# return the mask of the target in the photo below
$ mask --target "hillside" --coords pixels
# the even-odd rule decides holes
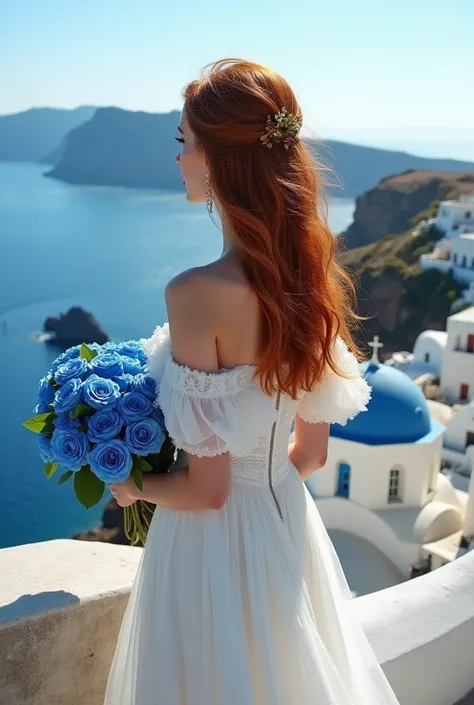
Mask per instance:
[[[451,303],[459,297],[461,288],[450,274],[442,274],[436,270],[422,270],[418,264],[420,255],[431,251],[435,242],[440,239],[440,232],[433,227],[414,238],[410,230],[397,235],[388,235],[377,242],[340,253],[339,259],[356,278],[358,291],[358,314],[368,318],[355,336],[365,345],[376,334],[380,336],[384,346],[382,353],[384,358],[393,351],[402,350],[411,351],[418,334],[425,329],[445,330],[446,319],[450,312]]]
[[[176,112],[158,115],[142,112],[131,112],[115,108],[98,108],[91,120],[81,125],[69,133],[65,141],[59,161],[47,175],[70,183],[149,188],[177,189],[182,188],[182,178],[175,162],[177,147],[174,139],[180,115]]]
[[[447,172],[474,172],[474,162],[445,159],[437,159],[414,156],[408,153],[369,147],[329,140],[322,144],[309,140],[308,144],[325,165],[329,167],[340,181],[339,189],[343,195],[354,197],[371,189],[383,179],[395,174],[412,170],[425,170]],[[334,185],[329,189],[334,195],[338,195],[338,186],[329,174],[329,181]]]
[[[174,141],[180,113],[157,114],[129,111],[116,108],[98,108],[92,119],[69,133],[59,153],[59,160],[49,175],[71,183],[84,184],[114,185],[150,188],[182,188],[180,175],[175,163],[176,145]],[[402,153],[354,145],[333,141],[322,144],[309,140],[309,145],[323,163],[336,171],[329,192],[339,196],[354,196],[374,186],[381,178],[404,169],[442,169],[448,171],[474,171],[474,163],[457,161],[421,158]]]
[[[69,132],[76,127],[92,117],[95,107],[84,106],[76,109],[35,108],[15,114],[0,116],[0,161],[38,161],[54,151]]]
[[[356,198],[356,207],[353,222],[344,234],[347,247],[352,248],[374,242],[389,233],[398,233],[406,231],[415,215],[426,209],[433,202],[474,192],[474,172],[464,172],[418,171],[410,170],[381,180],[375,187]]]

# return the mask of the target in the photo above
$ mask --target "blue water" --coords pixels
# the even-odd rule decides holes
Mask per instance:
[[[41,330],[45,317],[66,311],[70,306],[79,305],[92,312],[113,340],[120,340],[148,336],[165,318],[163,291],[168,280],[181,270],[207,262],[219,255],[221,244],[220,233],[203,206],[189,206],[181,193],[69,186],[43,177],[44,166],[32,164],[5,164],[0,164],[0,547],[58,538],[69,538],[73,533],[93,528],[99,522],[102,506],[85,511],[75,500],[72,482],[59,487],[55,479],[46,480],[36,448],[34,435],[21,426],[21,421],[31,416],[37,383],[58,352],[34,341],[34,332]],[[352,219],[354,204],[350,201],[332,201],[329,208],[330,222],[334,233],[343,230]]]

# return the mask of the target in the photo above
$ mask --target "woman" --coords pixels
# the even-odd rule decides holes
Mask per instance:
[[[169,283],[166,291],[169,325],[158,329],[148,343],[149,365],[159,384],[159,399],[172,439],[187,455],[187,468],[169,475],[145,477],[142,493],[130,481],[112,488],[121,507],[143,498],[158,505],[124,621],[107,689],[106,705],[396,705],[397,701],[361,629],[351,621],[347,606],[350,594],[340,563],[303,481],[325,464],[329,422],[342,423],[367,407],[370,391],[358,371],[349,329],[352,317],[347,294],[351,282],[334,260],[334,240],[316,206],[321,190],[313,161],[299,136],[302,112],[287,82],[267,68],[245,61],[229,60],[216,63],[205,77],[187,86],[178,140],[182,145],[179,162],[189,202],[203,202],[221,214],[224,248],[218,261],[184,272]],[[287,446],[293,421],[296,441]]]

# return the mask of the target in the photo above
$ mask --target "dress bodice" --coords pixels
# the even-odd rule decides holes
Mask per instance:
[[[148,358],[148,369],[157,382],[158,393],[156,402],[163,412],[167,429],[177,448],[201,457],[208,457],[226,452],[230,453],[232,481],[260,485],[277,484],[288,472],[288,442],[295,414],[312,423],[331,422],[346,423],[348,419],[365,409],[370,397],[370,389],[361,377],[356,360],[341,340],[336,341],[335,357],[338,365],[348,376],[342,377],[329,370],[311,392],[302,393],[297,400],[281,392],[272,396],[265,394],[255,376],[255,366],[243,365],[216,373],[202,372],[177,363],[173,357],[167,324],[157,328],[151,338],[145,342]]]

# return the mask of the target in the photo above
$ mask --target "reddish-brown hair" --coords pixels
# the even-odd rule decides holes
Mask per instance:
[[[357,351],[349,329],[356,318],[351,307],[354,290],[351,279],[335,260],[335,240],[328,227],[322,206],[323,191],[320,181],[320,171],[306,145],[299,138],[287,151],[281,143],[268,150],[261,141],[268,115],[274,115],[284,107],[298,117],[302,114],[293,91],[284,79],[266,67],[244,60],[226,59],[213,64],[202,78],[189,84],[184,92],[186,117],[199,145],[205,153],[213,191],[231,225],[246,274],[261,303],[263,325],[257,374],[265,391],[272,394],[278,388],[295,398],[300,390],[310,390],[322,376],[326,365],[338,371],[332,352],[335,335],[341,335],[352,350]]]

